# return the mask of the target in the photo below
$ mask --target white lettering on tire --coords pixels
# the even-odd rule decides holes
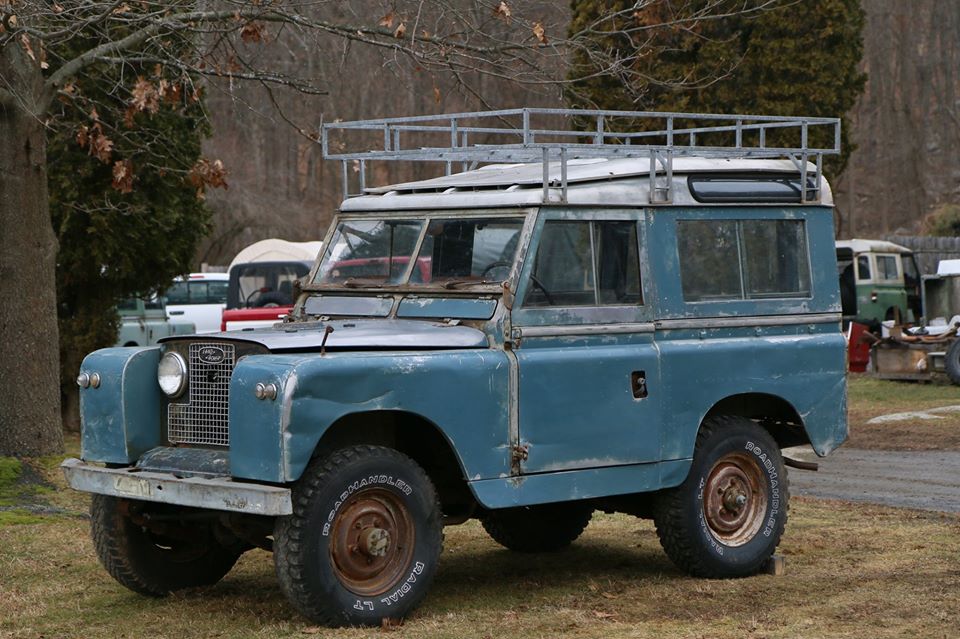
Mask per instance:
[[[408,496],[412,494],[413,488],[406,482],[398,478],[395,480],[393,476],[383,475],[370,475],[370,476],[353,482],[340,494],[338,499],[331,510],[328,514],[321,533],[325,537],[329,536],[332,523],[338,511],[343,504],[353,493],[362,488],[374,485],[385,485],[393,487]]]

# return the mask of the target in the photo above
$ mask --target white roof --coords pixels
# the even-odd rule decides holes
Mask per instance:
[[[222,272],[196,272],[183,276],[179,276],[173,280],[177,282],[190,281],[228,281],[229,277],[228,273]]]
[[[912,253],[911,249],[902,246],[891,242],[881,240],[859,239],[852,239],[850,240],[840,240],[836,242],[836,248],[847,248],[852,250],[856,254],[867,252],[892,253]]]
[[[543,204],[543,165],[539,163],[527,164],[495,164],[469,171],[431,179],[366,189],[367,195],[349,198],[342,203],[341,210],[345,212],[373,210],[410,210],[417,209],[534,206]],[[599,158],[567,161],[568,204],[578,205],[616,205],[631,206],[644,205],[650,201],[649,188],[650,161],[645,158],[613,159]],[[705,206],[694,199],[688,190],[686,176],[693,173],[731,172],[752,173],[798,173],[797,167],[791,160],[757,159],[728,159],[693,157],[678,157],[673,160],[672,204]],[[548,203],[561,203],[561,164],[552,161],[548,166],[550,185]],[[826,179],[821,180],[821,205],[833,206],[832,194]],[[808,172],[812,179],[816,174],[816,166],[808,162]],[[665,179],[661,171],[658,181]]]
[[[236,264],[256,262],[279,261],[291,261],[314,262],[322,247],[322,241],[294,242],[274,238],[257,241],[243,249],[238,253],[230,264],[230,269]]]

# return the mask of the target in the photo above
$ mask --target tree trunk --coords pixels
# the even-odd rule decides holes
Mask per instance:
[[[0,456],[32,456],[53,454],[63,450],[63,438],[60,418],[59,357],[55,281],[57,242],[49,216],[43,115],[46,100],[40,68],[15,43],[0,49],[0,76],[11,93],[0,93]]]

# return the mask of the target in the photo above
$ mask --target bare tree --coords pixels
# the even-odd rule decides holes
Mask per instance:
[[[497,78],[554,92],[577,79],[568,75],[568,56],[575,50],[591,62],[588,74],[608,74],[630,81],[636,57],[654,54],[657,29],[694,29],[698,21],[720,19],[726,14],[762,11],[782,3],[775,0],[645,0],[621,4],[591,24],[578,25],[568,34],[550,3],[517,3],[495,0],[403,0],[363,3],[363,13],[354,4],[329,0],[215,1],[91,0],[0,0],[0,301],[0,386],[5,396],[0,404],[0,454],[45,454],[61,448],[54,276],[57,248],[48,210],[45,164],[46,136],[59,125],[54,104],[85,110],[90,120],[86,132],[77,131],[78,141],[96,155],[109,151],[112,132],[98,128],[98,105],[77,94],[74,81],[83,74],[95,79],[108,67],[122,78],[104,91],[132,109],[147,109],[165,91],[194,91],[192,77],[206,77],[229,83],[252,82],[262,87],[272,108],[279,106],[278,95],[283,89],[313,95],[325,91],[323,77],[311,77],[309,64],[301,73],[279,73],[267,53],[274,43],[290,38],[318,45],[336,40],[344,47],[368,47],[380,52],[384,67],[405,66],[447,78],[482,104],[490,104],[478,87],[478,78]],[[155,65],[166,74],[182,73],[182,81],[164,85],[139,81],[135,74],[146,65]],[[172,166],[171,170],[214,184],[223,178],[216,168]],[[636,45],[632,52],[605,48],[597,35],[627,38]],[[113,173],[117,189],[130,188],[129,166],[119,157]],[[307,140],[316,128],[293,123]]]

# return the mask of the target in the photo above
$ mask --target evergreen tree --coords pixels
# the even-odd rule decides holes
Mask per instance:
[[[48,136],[47,173],[52,223],[59,245],[56,270],[60,357],[61,404],[65,426],[78,429],[76,376],[83,357],[89,352],[116,343],[119,321],[115,305],[123,298],[149,294],[166,287],[175,276],[189,271],[197,246],[210,229],[210,214],[195,185],[202,139],[210,134],[200,98],[189,75],[165,71],[161,66],[128,65],[122,68],[103,65],[68,85],[64,98],[54,110],[58,125]]]
[[[575,53],[572,77],[589,78],[575,83],[573,102],[578,106],[614,109],[822,117],[844,117],[863,90],[866,76],[857,69],[864,49],[861,34],[865,18],[859,0],[826,0],[772,3],[761,11],[736,13],[742,2],[722,0],[655,0],[640,7],[632,0],[573,0],[573,32],[605,15],[616,17],[608,22],[611,33],[598,35],[591,45]],[[619,51],[632,63],[621,75],[588,77],[594,52],[601,52],[604,59]],[[842,125],[841,156],[825,158],[825,170],[834,177],[842,171],[852,150],[846,121]],[[832,139],[811,138],[810,144],[832,146]],[[666,25],[670,28],[644,29],[647,24]],[[638,48],[647,48],[650,55],[636,56]]]

